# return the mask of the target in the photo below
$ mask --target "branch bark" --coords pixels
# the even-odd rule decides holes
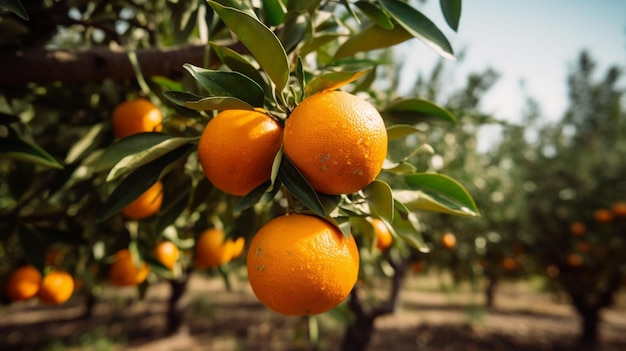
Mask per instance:
[[[134,79],[135,74],[126,51],[122,49],[115,49],[98,47],[86,50],[48,50],[40,48],[18,51],[8,52],[0,54],[0,85],[24,84],[29,82],[38,83],[51,83],[56,81],[67,82],[95,82],[107,79],[116,80]],[[189,63],[199,66],[203,65],[205,45],[193,45],[189,46],[165,49],[161,48],[140,49],[135,52],[144,77],[163,76],[176,80],[182,78],[184,74],[183,63]],[[217,63],[216,55],[211,55],[209,62]]]

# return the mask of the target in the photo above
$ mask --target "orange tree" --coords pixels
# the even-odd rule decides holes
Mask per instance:
[[[380,219],[388,226],[396,244],[385,252],[406,253],[406,247],[428,251],[420,232],[421,210],[468,216],[478,214],[473,199],[460,183],[448,176],[412,164],[407,157],[387,157],[388,142],[398,143],[421,131],[416,125],[431,120],[456,121],[452,113],[427,99],[400,97],[380,92],[386,81],[378,68],[390,63],[380,50],[417,37],[446,59],[455,57],[451,45],[439,29],[415,7],[403,1],[389,0],[330,3],[319,1],[177,1],[93,3],[89,1],[23,3],[7,0],[0,14],[4,27],[13,29],[2,43],[0,82],[2,119],[0,141],[2,183],[0,187],[1,249],[5,258],[0,268],[2,278],[23,263],[30,262],[43,274],[65,268],[92,294],[106,284],[137,285],[144,289],[160,277],[170,280],[174,289],[170,307],[175,309],[193,265],[196,239],[207,229],[223,230],[226,238],[245,237],[247,242],[272,218],[295,213],[321,218],[335,234],[355,239],[362,248],[372,243],[371,219]],[[455,31],[459,24],[461,1],[441,1],[442,15]],[[179,247],[176,263],[164,262],[154,249],[165,240]],[[219,127],[227,132],[211,134],[207,129],[234,109],[239,111]],[[46,263],[46,252],[62,252],[61,258]],[[123,134],[117,133],[119,120],[128,124]],[[132,101],[137,113],[129,113],[127,101]],[[252,115],[261,116],[246,123],[242,116]],[[136,209],[137,202],[148,208]]]
[[[524,228],[525,243],[530,254],[537,259],[538,266],[544,274],[555,279],[569,296],[573,305],[581,317],[581,343],[595,343],[598,338],[598,327],[600,310],[611,305],[615,293],[622,284],[626,269],[626,222],[620,214],[620,205],[626,197],[624,178],[626,171],[623,155],[626,150],[626,142],[623,136],[626,131],[625,116],[623,106],[623,90],[620,86],[621,71],[616,67],[610,67],[599,81],[594,75],[595,63],[589,54],[582,52],[569,76],[570,106],[560,121],[536,127],[536,142],[522,152],[527,155],[529,165],[524,172],[527,207],[526,224]]]

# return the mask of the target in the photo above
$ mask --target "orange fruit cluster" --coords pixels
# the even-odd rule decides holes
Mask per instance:
[[[214,228],[210,228],[201,233],[195,247],[195,254],[194,263],[195,267],[200,269],[216,267],[225,264],[238,257],[242,254],[245,244],[245,240],[242,236],[234,240],[230,238],[225,240],[225,234],[223,230]]]
[[[205,176],[219,189],[229,194],[243,196],[270,179],[273,161],[281,146],[282,140],[282,129],[278,123],[265,113],[259,111],[243,110],[226,110],[214,117],[205,127],[198,145],[198,158]]]
[[[64,271],[57,270],[49,272],[43,277],[39,271],[31,265],[27,265],[14,270],[6,282],[5,290],[8,297],[13,301],[21,301],[30,299],[36,296],[44,303],[53,304],[61,304],[67,301],[73,294],[75,285],[74,280],[70,274]]]
[[[286,315],[314,315],[328,311],[343,301],[348,295],[356,282],[359,270],[359,252],[353,235],[347,237],[333,225],[320,217],[301,214],[293,214],[275,218],[263,226],[254,237],[247,252],[247,270],[250,284],[257,298],[266,306],[276,312]]]
[[[109,282],[113,285],[122,287],[139,285],[145,281],[149,273],[149,268],[145,262],[141,262],[139,266],[136,265],[128,249],[123,249],[116,252],[114,261],[109,268]]]

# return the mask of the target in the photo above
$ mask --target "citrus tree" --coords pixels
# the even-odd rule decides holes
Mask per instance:
[[[381,50],[411,39],[419,39],[445,58],[454,58],[453,49],[441,31],[412,4],[396,0],[324,2],[320,1],[166,1],[142,2],[42,1],[36,4],[4,1],[1,22],[9,34],[2,42],[0,82],[2,119],[0,141],[2,182],[0,196],[2,280],[25,290],[24,298],[43,286],[32,269],[16,284],[10,275],[20,266],[31,265],[46,278],[54,271],[64,270],[74,277],[74,288],[96,294],[104,286],[138,286],[143,293],[150,283],[167,278],[179,298],[192,270],[225,273],[224,264],[240,256],[247,245],[246,264],[251,285],[259,300],[275,311],[289,315],[313,315],[330,310],[345,299],[362,273],[360,251],[377,244],[372,224],[380,220],[397,243],[392,250],[402,256],[409,248],[424,252],[430,250],[421,234],[422,210],[470,217],[479,213],[472,197],[455,179],[411,163],[409,155],[430,150],[423,144],[403,156],[389,151],[420,131],[417,125],[434,120],[456,122],[452,112],[425,98],[404,98],[381,92],[387,81],[379,68],[392,63]],[[451,29],[458,28],[461,1],[441,1],[442,13]]]
[[[527,219],[524,228],[526,244],[543,274],[556,280],[570,298],[572,304],[581,317],[581,343],[595,343],[598,338],[598,326],[601,309],[611,305],[615,294],[622,284],[625,270],[626,229],[623,209],[626,196],[623,176],[626,171],[622,159],[626,146],[622,136],[625,131],[623,103],[623,90],[620,86],[621,71],[616,67],[609,68],[603,77],[598,79],[594,76],[595,64],[589,53],[582,52],[569,76],[570,106],[561,120],[538,128],[536,141],[530,148],[523,151],[531,167],[526,168],[525,182],[527,207]]]

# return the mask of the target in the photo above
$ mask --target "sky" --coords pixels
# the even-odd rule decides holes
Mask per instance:
[[[461,61],[449,61],[447,67],[454,88],[459,88],[469,72],[480,72],[490,67],[500,72],[500,79],[486,96],[480,110],[496,117],[514,122],[519,120],[526,96],[530,96],[539,102],[543,118],[556,120],[561,117],[567,105],[567,75],[582,50],[586,49],[597,63],[596,74],[605,74],[607,68],[613,65],[619,65],[626,68],[626,0],[464,0],[458,33],[448,28],[441,13],[438,0],[429,0],[420,10],[434,22],[447,36],[455,51],[465,50],[465,58]],[[403,44],[402,52],[410,52],[405,59],[410,76],[416,72],[428,73],[439,58],[432,50],[416,39]]]

